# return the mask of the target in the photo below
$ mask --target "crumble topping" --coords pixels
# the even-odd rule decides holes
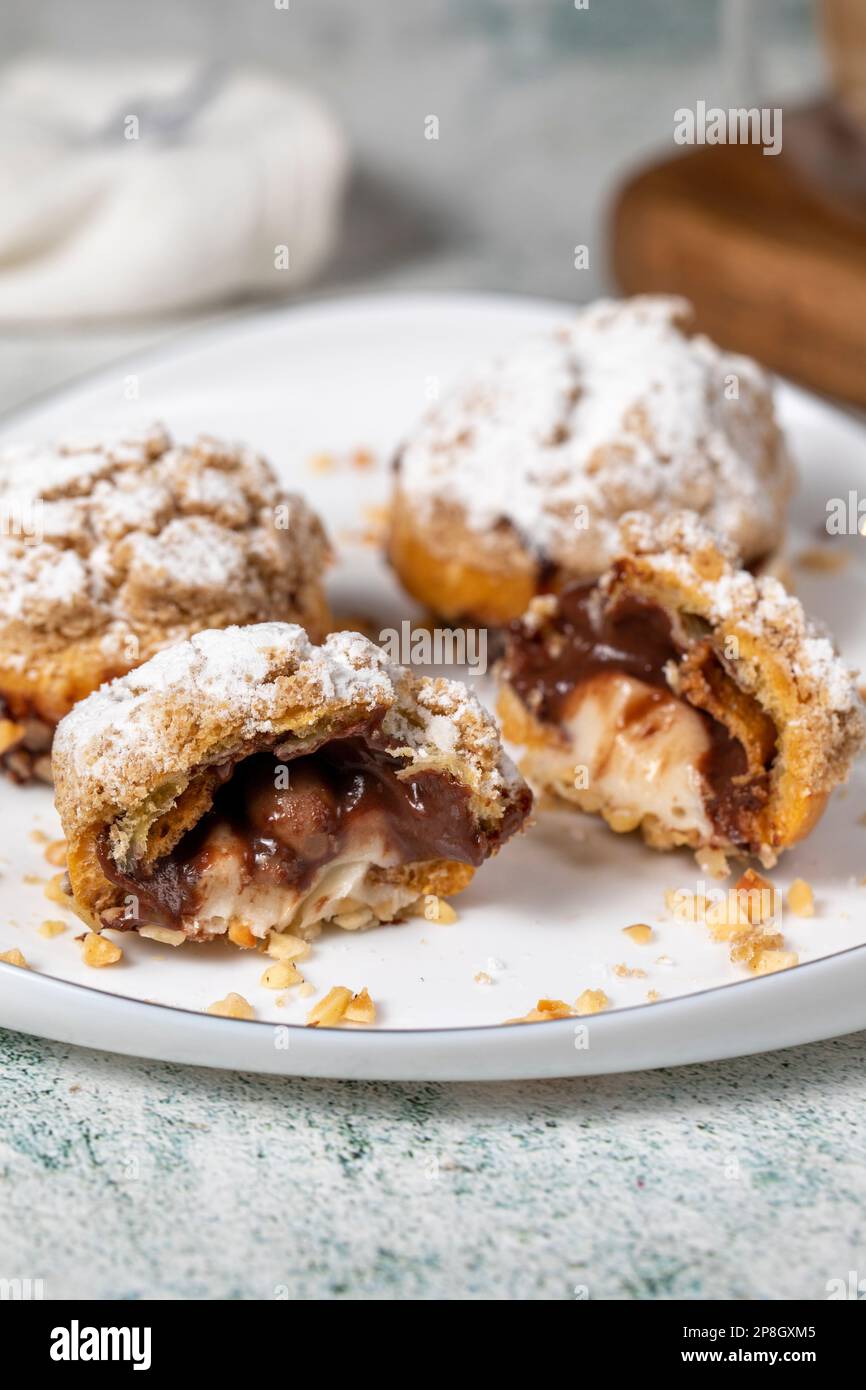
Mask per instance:
[[[747,560],[769,553],[780,540],[794,473],[774,416],[770,379],[753,360],[723,351],[702,335],[689,335],[690,306],[682,299],[646,296],[618,302],[602,301],[580,311],[557,331],[533,337],[508,355],[473,372],[431,409],[400,455],[400,486],[413,506],[429,513],[438,504],[459,506],[469,529],[484,533],[506,517],[530,547],[580,573],[599,574],[616,552],[618,517],[636,507],[658,516],[678,507],[691,507],[736,544]],[[577,508],[585,508],[588,525],[576,527]]]
[[[122,669],[201,626],[221,626],[279,615],[318,625],[324,615],[320,581],[328,546],[318,519],[300,496],[285,491],[268,463],[250,449],[201,436],[188,446],[174,443],[162,425],[152,425],[135,432],[93,439],[65,440],[53,446],[12,446],[0,452],[0,509],[12,519],[21,518],[23,535],[5,534],[0,549],[0,655],[21,669],[44,652],[88,639],[98,643],[104,665]]]

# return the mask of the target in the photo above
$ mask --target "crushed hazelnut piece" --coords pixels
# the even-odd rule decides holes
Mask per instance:
[[[739,895],[746,895],[745,906],[747,920],[755,926],[774,917],[778,905],[777,898],[777,891],[772,883],[749,867],[735,884],[735,891],[738,896],[738,902],[743,902]],[[742,917],[742,912],[738,915]]]
[[[289,933],[280,933],[271,931],[267,939],[267,954],[277,960],[292,961],[305,959],[310,953],[310,943]]]
[[[254,1010],[251,1004],[241,995],[235,992],[229,992],[224,999],[216,1001],[207,1007],[206,1012],[211,1015],[236,1019],[251,1020],[254,1016]]]
[[[756,975],[763,975],[791,968],[799,964],[799,958],[796,952],[789,950],[770,949],[764,951],[753,968]]]
[[[653,929],[647,924],[643,923],[637,923],[622,929],[624,934],[626,934],[635,944],[642,945],[650,944],[654,937]]]
[[[248,949],[253,948],[260,943],[254,935],[246,922],[237,917],[232,917],[229,923],[227,935],[231,942],[242,949]]]
[[[325,996],[315,1004],[308,1014],[306,1021],[307,1026],[332,1026],[341,1021],[353,996],[351,990],[342,986],[336,986],[331,988]]]
[[[67,927],[65,923],[57,920],[45,920],[38,929],[38,934],[43,937],[50,939],[66,931]]]
[[[56,867],[65,867],[67,859],[67,846],[66,841],[61,839],[49,843],[44,850],[44,856],[48,863]]]
[[[266,968],[261,977],[260,983],[267,988],[276,990],[283,989],[302,983],[303,978],[292,963],[287,960],[277,962]]]
[[[809,883],[799,877],[793,881],[789,888],[787,898],[789,908],[797,917],[814,917],[815,909],[813,892]]]
[[[575,1011],[580,1016],[595,1014],[604,1010],[610,1005],[610,1001],[604,990],[585,989],[575,1002]]]
[[[29,969],[28,963],[19,948],[12,948],[9,950],[0,954],[0,961],[15,966],[22,968]]]
[[[538,1000],[536,1007],[523,1016],[506,1020],[507,1024],[516,1024],[540,1021],[549,1021],[560,1018],[573,1017],[573,1010],[565,1001],[543,998]]]
[[[766,932],[757,927],[742,933],[736,937],[730,951],[730,958],[733,963],[741,964],[753,972],[757,972],[761,958],[765,952],[781,950],[783,946],[783,936],[779,933]]]
[[[89,931],[84,937],[82,943],[82,960],[86,965],[96,968],[101,968],[117,963],[123,956],[122,948],[115,942],[97,932]]]
[[[365,988],[354,996],[346,1007],[343,1017],[345,1021],[364,1024],[373,1024],[376,1019],[376,1006],[369,994],[368,990]]]
[[[423,914],[426,920],[439,923],[441,925],[453,925],[458,919],[458,914],[450,903],[434,894],[427,894],[424,898]]]

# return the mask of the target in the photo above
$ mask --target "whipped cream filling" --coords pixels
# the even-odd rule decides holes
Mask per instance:
[[[712,746],[704,721],[696,711],[667,692],[620,673],[604,673],[576,687],[563,709],[562,728],[569,738],[569,751],[537,750],[532,757],[533,768],[543,781],[558,783],[564,794],[590,810],[617,811],[637,824],[645,817],[653,817],[675,832],[710,840],[714,830],[706,812],[701,762]]]
[[[240,920],[258,938],[264,940],[270,931],[288,931],[303,935],[319,924],[343,916],[350,918],[361,907],[369,908],[377,920],[388,920],[417,897],[417,889],[378,881],[368,873],[372,867],[386,868],[398,866],[401,858],[394,848],[388,848],[380,828],[365,824],[353,827],[341,854],[317,869],[310,882],[297,886],[248,878],[244,871],[244,840],[226,823],[216,825],[207,842],[207,866],[202,873],[199,908],[194,917],[184,919],[183,928],[188,935],[215,937],[226,933],[232,919]]]

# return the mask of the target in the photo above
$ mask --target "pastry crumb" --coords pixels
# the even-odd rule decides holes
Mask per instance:
[[[315,991],[313,985],[307,981],[305,981],[300,987],[298,992],[300,997],[309,998]]]
[[[646,978],[646,971],[640,968],[630,968],[624,963],[618,963],[611,967],[612,973],[618,978]]]
[[[253,1007],[243,996],[235,992],[229,992],[223,999],[216,1001],[207,1007],[206,1012],[211,1015],[229,1018],[247,1020],[253,1019],[255,1015]]]
[[[48,843],[44,850],[44,856],[48,863],[55,867],[61,868],[65,867],[67,859],[67,845],[65,839],[60,839]]]
[[[307,462],[307,466],[311,472],[318,474],[328,473],[334,470],[336,466],[336,460],[333,454],[325,452],[319,452],[310,456]]]
[[[493,978],[487,971],[479,970],[473,977],[476,984],[487,986],[493,984]]]
[[[662,998],[661,994],[653,988],[647,992],[646,997],[647,1002],[656,1002]]]

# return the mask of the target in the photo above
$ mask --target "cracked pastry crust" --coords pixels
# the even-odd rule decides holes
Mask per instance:
[[[54,727],[74,703],[110,679],[149,659],[155,652],[202,629],[274,619],[300,622],[317,636],[330,626],[321,577],[330,551],[320,522],[301,497],[285,491],[268,463],[252,451],[202,436],[189,445],[177,445],[159,425],[138,431],[100,440],[85,438],[48,448],[13,448],[0,455],[0,506],[6,523],[0,536],[0,762],[15,780],[50,779],[50,749]]]
[[[523,620],[513,624],[501,668],[500,711],[505,738],[527,749],[522,768],[533,784],[606,819],[615,830],[641,829],[649,844],[664,850],[677,845],[759,856],[766,865],[809,832],[820,817],[832,788],[845,780],[866,732],[863,708],[850,673],[837,658],[830,641],[805,617],[801,604],[774,579],[738,569],[733,550],[687,512],[659,524],[640,514],[622,519],[619,556],[597,585],[573,585],[560,595],[535,598]]]
[[[327,920],[349,928],[395,918],[424,894],[446,895],[466,887],[478,865],[523,824],[532,795],[502,749],[495,723],[463,685],[440,678],[420,677],[390,662],[385,652],[355,632],[334,633],[316,647],[299,626],[272,623],[202,633],[166,651],[79,703],[58,727],[53,754],[57,805],[68,845],[67,867],[76,909],[89,926],[169,932],[182,939],[264,940],[272,929],[309,937]]]
[[[794,474],[775,417],[770,379],[752,360],[727,353],[689,329],[690,305],[681,299],[647,296],[621,302],[601,301],[583,310],[556,332],[533,338],[504,358],[472,373],[434,406],[397,455],[388,552],[405,587],[431,610],[452,619],[502,625],[522,615],[534,594],[558,589],[574,579],[596,579],[616,555],[618,521],[627,512],[639,509],[659,519],[687,507],[733,543],[748,565],[765,560],[781,543]]]

